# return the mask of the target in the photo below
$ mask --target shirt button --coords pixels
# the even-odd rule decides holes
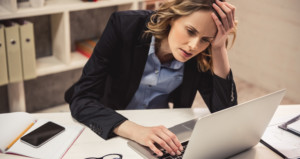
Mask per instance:
[[[155,70],[155,74],[158,74],[159,72],[159,70]]]

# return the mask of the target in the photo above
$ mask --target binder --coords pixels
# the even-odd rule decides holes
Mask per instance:
[[[21,52],[19,36],[19,28],[18,24],[10,22],[5,27],[5,37],[7,55],[8,71],[8,78],[10,83],[17,82],[19,82],[23,80],[22,65],[21,56]]]
[[[19,31],[20,35],[21,53],[23,70],[23,79],[26,80],[33,79],[37,77],[36,72],[36,55],[35,51],[34,32],[33,25],[31,22],[27,21],[21,21],[23,22],[19,22]]]
[[[3,24],[0,24],[0,86],[3,85],[7,84],[8,82],[8,78],[7,65],[6,48],[5,43],[4,26]]]

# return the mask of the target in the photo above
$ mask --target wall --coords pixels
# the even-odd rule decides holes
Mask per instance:
[[[229,57],[233,71],[235,76],[261,87],[262,87],[271,92],[283,88],[287,88],[287,92],[286,96],[296,102],[300,103],[299,93],[300,95],[300,41],[300,16],[300,0],[294,0],[285,1],[279,0],[253,0],[249,1],[233,0],[229,1],[236,6],[236,15],[238,22],[238,29],[236,41],[233,47],[229,52]]]

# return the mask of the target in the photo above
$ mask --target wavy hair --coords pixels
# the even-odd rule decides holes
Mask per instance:
[[[148,34],[153,34],[159,43],[162,39],[167,38],[170,30],[170,24],[172,20],[175,20],[183,16],[187,16],[191,14],[196,11],[202,10],[207,11],[213,11],[217,15],[221,22],[219,15],[212,6],[213,3],[215,3],[215,0],[166,0],[159,8],[150,18],[150,20],[147,25],[148,29],[145,33]],[[204,72],[211,70],[213,74],[212,65],[213,65],[211,55],[212,57],[211,45],[209,45],[208,48],[196,56],[197,62],[198,70]],[[236,38],[236,26],[231,33],[233,37],[231,48]],[[226,48],[228,44],[228,38],[226,41]],[[225,0],[220,0],[223,1]]]

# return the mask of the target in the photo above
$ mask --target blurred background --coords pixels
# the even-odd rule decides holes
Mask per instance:
[[[233,0],[229,0],[229,2],[236,7],[236,18],[238,21],[237,37],[233,47],[229,51],[229,57],[231,66],[234,74],[237,87],[239,103],[264,95],[283,88],[287,89],[287,92],[281,104],[300,104],[300,62],[298,61],[300,58],[300,44],[299,40],[300,34],[300,20],[299,16],[300,12],[299,8],[300,4],[300,1],[296,0],[287,1],[277,0],[253,0],[249,1]]]
[[[300,6],[300,1],[296,0],[292,0],[288,2],[280,0],[270,0],[258,1],[260,0],[245,1],[231,0],[230,2],[236,6],[236,15],[239,22],[238,27],[238,34],[236,42],[229,55],[231,64],[237,78],[239,80],[249,83],[250,91],[246,93],[241,93],[248,88],[240,84],[239,88],[241,100],[252,94],[251,89],[251,85],[258,87],[268,93],[280,89],[287,88],[286,98],[282,102],[286,104],[300,103],[299,93],[300,95],[300,64],[298,60],[300,57],[300,47],[298,39],[300,36],[300,19],[298,18],[300,11],[297,6]]]
[[[300,12],[299,8],[300,4],[300,0],[291,0],[287,1],[279,0],[266,0],[262,1],[258,0],[245,1],[237,0],[230,0],[229,2],[236,6],[236,19],[238,23],[237,37],[233,46],[229,51],[229,56],[230,62],[236,83],[239,103],[267,94],[280,89],[286,88],[287,92],[281,104],[299,104],[300,100],[299,96],[300,92],[300,61],[300,44],[299,40],[300,36]],[[32,80],[25,80],[18,84],[4,84],[0,86],[0,113],[9,112],[12,105],[23,105],[28,112],[70,111],[65,103],[63,98],[65,90],[77,81],[81,74],[82,68],[87,59],[84,59],[80,66],[52,73],[45,73]],[[138,2],[128,7],[129,5],[121,0],[105,7],[101,7],[98,9],[92,9],[88,8],[71,11],[66,16],[63,12],[61,17],[68,16],[70,27],[66,35],[70,37],[65,39],[69,44],[66,50],[76,51],[76,42],[82,40],[89,38],[94,38],[95,35],[100,36],[111,13],[117,10],[129,8],[140,9],[154,9],[159,6],[161,0],[156,1],[132,0]],[[53,39],[53,13],[42,14],[41,8],[38,9],[39,14],[32,14],[21,16],[18,12],[10,11],[6,11],[3,1],[0,2],[0,22],[9,19],[21,18],[29,20],[35,24],[34,29],[36,44],[35,50],[37,58],[52,56],[55,49],[52,47],[55,42]],[[206,107],[199,95],[199,93],[192,107]],[[47,9],[55,0],[46,0],[44,7]],[[75,3],[76,0],[68,0],[68,3]]]

